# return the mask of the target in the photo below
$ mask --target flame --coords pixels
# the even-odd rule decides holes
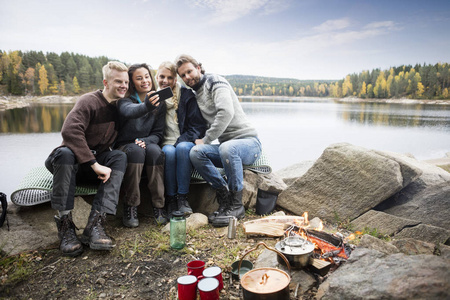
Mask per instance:
[[[319,226],[316,230],[321,231],[323,230],[324,226],[322,221],[320,221]]]
[[[309,225],[308,212],[303,212],[305,213],[301,216],[304,218],[304,223],[307,225]]]

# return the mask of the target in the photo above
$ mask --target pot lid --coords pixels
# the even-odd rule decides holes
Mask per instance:
[[[300,237],[296,237],[292,236],[285,239],[279,242],[275,245],[275,249],[276,249],[284,254],[294,255],[298,255],[305,254],[313,252],[315,247],[313,243]]]
[[[242,287],[248,291],[255,293],[262,294],[277,292],[284,289],[290,282],[290,276],[285,272],[281,270],[274,268],[257,268],[250,271],[243,275],[240,282],[241,282]]]

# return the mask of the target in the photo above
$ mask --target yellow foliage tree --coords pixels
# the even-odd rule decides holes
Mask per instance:
[[[422,83],[420,82],[418,82],[417,87],[416,96],[417,98],[421,98],[423,95],[424,91],[424,87]]]
[[[364,98],[366,98],[367,94],[367,87],[365,82],[363,82],[362,85],[360,92],[359,97]]]
[[[62,79],[60,82],[59,89],[59,94],[64,95],[68,94],[67,93],[65,85],[65,83]]]
[[[448,98],[449,97],[449,93],[448,88],[445,88],[442,92],[443,99],[444,98]]]
[[[48,88],[49,84],[49,82],[47,76],[47,72],[44,66],[42,65],[39,70],[39,78],[38,83],[41,94],[44,95]]]
[[[353,94],[353,88],[352,84],[350,80],[350,75],[347,75],[342,85],[342,95],[343,97],[348,96]]]
[[[79,93],[81,89],[77,79],[76,76],[74,76],[73,81],[73,89],[76,94],[78,94]]]

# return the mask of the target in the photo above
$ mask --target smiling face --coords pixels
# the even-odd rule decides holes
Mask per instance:
[[[128,85],[129,81],[128,73],[125,71],[121,71],[113,69],[111,70],[107,79],[104,79],[104,89],[103,93],[108,101],[117,100],[124,97],[128,89]]]
[[[169,87],[173,89],[175,88],[176,82],[176,74],[174,74],[168,69],[164,67],[162,67],[158,70],[157,79],[156,77],[159,86],[160,88],[164,88]]]
[[[152,89],[152,81],[149,73],[147,69],[145,68],[139,68],[134,71],[134,72],[131,79],[138,94],[144,94],[148,92]]]
[[[178,69],[178,74],[182,79],[189,87],[193,87],[194,86],[200,81],[201,77],[201,67],[199,66],[195,67],[192,63],[188,62],[187,63],[183,63]]]

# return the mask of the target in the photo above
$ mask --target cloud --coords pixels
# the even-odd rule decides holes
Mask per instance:
[[[210,23],[217,24],[231,22],[253,13],[258,12],[264,15],[272,14],[286,9],[289,5],[290,0],[279,0],[277,1],[263,0],[196,0],[191,3],[195,6],[212,10],[212,15]]]
[[[327,21],[319,25],[320,26],[313,27],[313,30],[317,32],[326,32],[340,30],[346,28],[350,26],[350,22],[348,18],[343,18],[341,19],[331,20],[327,20]]]

